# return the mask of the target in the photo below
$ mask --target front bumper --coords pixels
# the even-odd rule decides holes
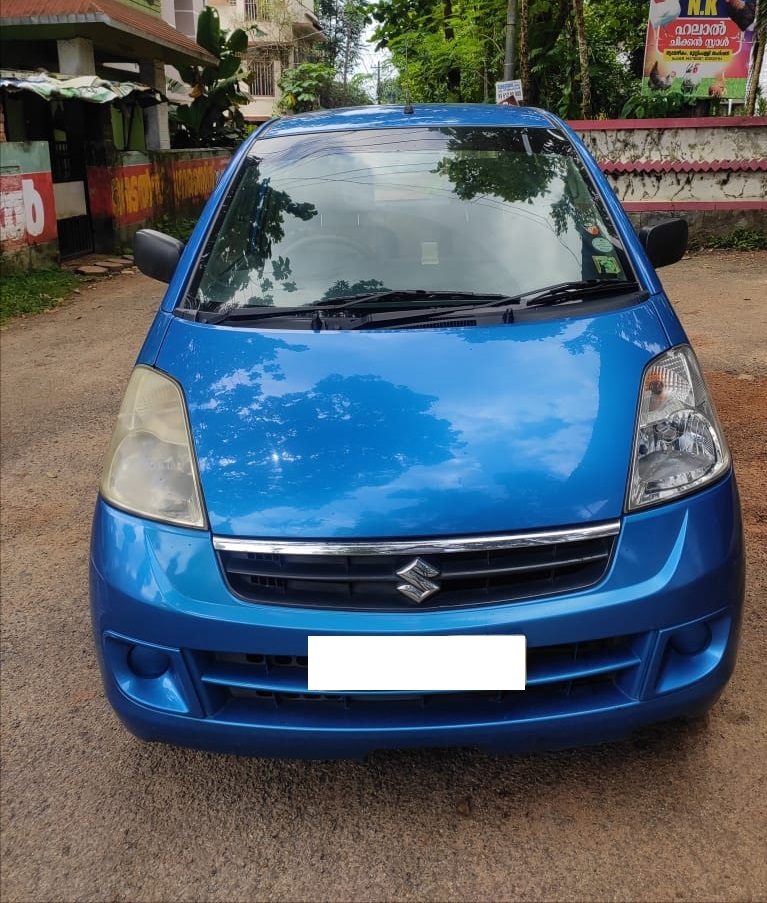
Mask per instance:
[[[257,756],[360,757],[376,749],[430,746],[472,746],[488,750],[519,752],[596,743],[620,737],[647,723],[705,711],[720,693],[734,667],[744,589],[744,553],[737,491],[732,473],[716,485],[685,500],[624,518],[609,571],[597,586],[575,593],[483,607],[399,613],[319,610],[254,604],[237,599],[224,583],[209,533],[170,527],[124,514],[99,500],[93,526],[91,557],[91,596],[94,636],[108,698],[127,727],[140,738],[217,751]],[[307,692],[307,636],[322,634],[423,634],[478,633],[525,634],[528,648],[528,687],[517,693],[355,694],[329,696]]]

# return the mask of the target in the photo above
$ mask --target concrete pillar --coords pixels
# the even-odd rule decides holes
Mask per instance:
[[[93,45],[92,41],[81,38],[70,39],[57,41],[58,67],[60,73],[73,76],[95,75],[96,71]]]
[[[170,149],[170,139],[168,121],[168,103],[149,107],[144,110],[146,143],[148,150]],[[166,81],[164,65],[161,61],[153,60],[141,60],[139,66],[139,73],[141,82],[158,90],[165,94],[166,90]]]

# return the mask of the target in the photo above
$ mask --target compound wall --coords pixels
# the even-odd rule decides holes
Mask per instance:
[[[708,117],[683,119],[578,121],[570,123],[597,160],[635,224],[642,225],[663,215],[678,215],[689,219],[691,239],[696,242],[743,227],[767,233],[767,117]]]
[[[144,152],[117,152],[111,165],[87,167],[85,184],[88,216],[95,250],[112,252],[130,246],[133,233],[140,227],[163,219],[196,218],[232,155],[228,149],[214,149]],[[0,251],[4,264],[24,267],[50,265],[59,259],[56,203],[48,143],[44,141],[0,142]]]
[[[51,264],[56,261],[58,255],[57,226],[49,150],[47,141],[0,143],[0,249],[4,257],[22,266]]]

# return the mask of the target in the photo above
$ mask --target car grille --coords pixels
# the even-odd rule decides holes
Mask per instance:
[[[384,611],[439,609],[501,603],[576,591],[593,585],[605,576],[618,530],[617,523],[578,531],[433,542],[392,543],[379,545],[342,544],[279,543],[275,552],[267,542],[231,541],[215,538],[221,567],[231,591],[248,602],[343,610]]]
[[[635,635],[527,649],[527,686],[524,692],[497,692],[375,693],[325,694],[308,691],[308,665],[306,656],[196,652],[191,652],[207,717],[235,723],[285,724],[294,720],[308,726],[378,723],[383,716],[389,726],[427,725],[448,722],[452,724],[508,721],[540,715],[565,714],[629,702],[638,695],[638,682],[647,636]]]

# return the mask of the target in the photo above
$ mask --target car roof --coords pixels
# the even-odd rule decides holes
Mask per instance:
[[[294,115],[274,120],[258,133],[259,139],[291,134],[358,129],[475,126],[549,127],[560,124],[556,117],[540,109],[499,104],[418,104],[408,107],[400,105],[376,105],[328,110]]]

